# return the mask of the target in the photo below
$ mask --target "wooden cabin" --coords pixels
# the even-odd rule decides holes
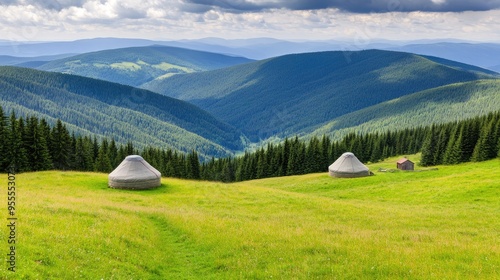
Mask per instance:
[[[402,170],[414,170],[414,163],[408,159],[406,158],[404,158],[397,161],[397,169]]]

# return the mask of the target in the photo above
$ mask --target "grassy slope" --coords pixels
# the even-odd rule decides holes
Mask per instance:
[[[189,73],[216,69],[252,61],[245,58],[179,48],[162,46],[148,46],[146,47],[137,47],[107,50],[82,54],[49,62],[39,67],[40,70],[52,71],[79,75],[116,82],[133,86],[138,86],[144,83],[167,74]]]
[[[340,116],[409,94],[453,83],[469,81],[490,77],[491,72],[478,68],[444,60],[437,62],[426,57],[403,53],[374,50],[355,52],[325,52],[288,55],[212,71],[174,76],[170,78],[145,84],[145,88],[170,96],[191,102],[210,112],[219,118],[243,130],[250,139],[257,141],[277,134],[292,136],[299,131],[315,127]]]
[[[497,111],[500,107],[500,80],[480,80],[470,82],[453,84],[419,92],[372,106],[349,114],[344,115],[329,122],[307,135],[329,135],[333,138],[338,139],[353,131],[364,133],[379,131],[396,130],[404,128],[409,128],[436,123],[444,123],[461,120]]]
[[[106,174],[65,172],[46,172],[19,174],[17,178],[18,190],[18,278],[61,279],[75,278],[88,279],[257,279],[268,278],[293,279],[337,278],[350,279],[376,278],[381,279],[492,279],[500,274],[499,220],[500,206],[500,160],[454,166],[440,166],[438,171],[382,173],[377,171],[379,167],[393,167],[395,159],[370,166],[377,176],[355,179],[332,179],[325,173],[227,184],[189,181],[165,178],[161,187],[155,190],[142,192],[108,189]],[[6,241],[6,228],[2,227],[0,239]],[[4,262],[0,278],[11,276],[4,269]],[[6,201],[6,192],[1,192],[0,201]]]

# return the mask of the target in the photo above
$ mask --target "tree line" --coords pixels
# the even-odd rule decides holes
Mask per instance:
[[[359,134],[350,133],[340,141],[331,141],[326,135],[321,138],[314,137],[307,141],[300,141],[299,138],[287,139],[279,144],[269,144],[252,153],[246,152],[243,156],[234,158],[213,159],[202,165],[201,174],[203,179],[229,182],[280,176],[295,175],[317,172],[325,172],[328,166],[343,153],[348,151],[353,152],[361,162],[378,162],[388,157],[422,152],[420,166],[429,166],[441,164],[455,164],[472,161],[484,161],[500,156],[500,111],[485,116],[439,125],[400,130],[395,132],[389,131],[382,133]]]
[[[339,141],[333,141],[327,136],[313,137],[306,141],[302,140],[297,137],[286,139],[278,144],[270,143],[252,152],[247,151],[242,156],[213,159],[201,162],[197,152],[184,153],[170,148],[147,147],[139,151],[131,142],[124,144],[117,144],[114,139],[92,137],[72,134],[59,119],[53,127],[45,120],[33,116],[17,118],[14,112],[6,117],[0,105],[0,170],[4,171],[13,166],[17,171],[66,170],[110,172],[128,155],[139,154],[165,176],[170,177],[230,182],[280,176],[296,175],[326,171],[328,166],[343,153],[348,151],[352,152],[363,162],[378,162],[388,157],[422,152],[421,165],[454,164],[470,161],[482,161],[500,156],[500,112],[459,122],[379,133],[362,134],[350,133]]]
[[[423,166],[429,166],[442,164],[449,165],[473,161],[478,162],[500,157],[500,112],[495,113],[491,113],[485,116],[448,124],[438,125],[431,126],[424,140],[422,147],[422,155],[420,164]]]
[[[163,175],[174,177],[194,179],[200,179],[200,164],[198,154],[194,151],[188,154],[168,149],[162,150],[148,147],[140,151],[134,147],[132,141],[125,144],[117,144],[114,139],[103,138],[99,140],[95,137],[84,136],[71,134],[65,125],[59,119],[53,127],[44,119],[40,119],[34,116],[24,118],[16,116],[13,111],[8,118],[0,105],[0,170],[5,171],[13,169],[17,172],[52,170],[65,170],[111,172],[128,155],[141,154],[159,168]]]

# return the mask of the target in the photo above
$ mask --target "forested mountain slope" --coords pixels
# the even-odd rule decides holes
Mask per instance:
[[[123,85],[79,76],[47,72],[23,68],[5,66],[0,68],[0,99],[5,112],[9,113],[13,109],[20,114],[31,114],[51,120],[60,119],[69,125],[68,127],[74,131],[102,135],[114,138],[118,142],[132,141],[138,147],[149,145],[160,147],[170,147],[184,151],[196,150],[202,155],[219,156],[226,155],[235,150],[241,150],[243,146],[241,133],[231,126],[218,120],[208,113],[191,104],[151,92]]]
[[[136,47],[106,50],[82,54],[49,62],[37,68],[42,70],[74,74],[89,77],[110,81],[133,86],[138,86],[159,77],[165,77],[180,73],[189,73],[217,69],[252,61],[242,57],[237,57],[207,52],[164,46],[149,46],[145,47]]]
[[[368,50],[356,52],[325,52],[288,55],[217,70],[176,76],[148,83],[143,87],[157,92],[194,103],[219,118],[243,130],[249,138],[255,141],[276,135],[289,136],[305,130],[309,130],[343,115],[410,94],[444,85],[495,77],[495,73],[476,67],[442,59],[392,51]]]
[[[444,123],[462,120],[486,114],[500,110],[500,80],[483,80],[452,84],[427,90],[404,96],[400,98],[382,103],[336,118],[308,135],[329,135],[335,139],[339,139],[350,132],[366,133],[398,130],[402,128],[412,128],[427,125]]]

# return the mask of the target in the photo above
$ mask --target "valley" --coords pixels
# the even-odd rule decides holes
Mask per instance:
[[[418,126],[458,121],[494,112],[500,109],[498,73],[478,67],[440,58],[393,51],[373,50],[344,52],[338,51],[292,54],[256,61],[243,58],[165,46],[143,46],[100,51],[55,59],[36,67],[45,71],[2,66],[2,106],[7,113],[14,109],[19,116],[33,115],[49,119],[51,123],[60,118],[74,133],[100,137],[112,137],[119,143],[125,144],[132,140],[140,148],[151,146],[167,147],[186,152],[195,149],[205,158],[240,154],[246,149],[289,137],[299,136],[304,139],[326,135],[334,139],[339,139],[351,132],[366,133],[413,128]],[[76,76],[87,76],[91,79]]]

